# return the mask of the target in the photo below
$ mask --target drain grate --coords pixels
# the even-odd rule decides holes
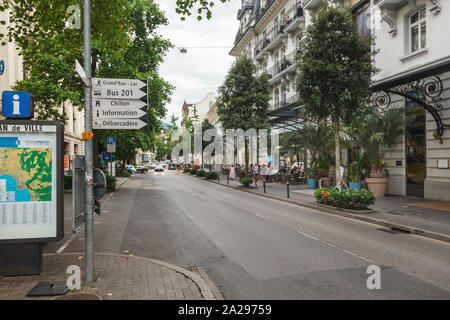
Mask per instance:
[[[375,230],[381,231],[392,234],[397,234],[401,233],[394,230],[388,229],[379,228]]]
[[[393,227],[389,228],[391,229],[379,228],[378,228],[375,230],[381,231],[392,234],[411,234],[411,232],[407,230],[402,229]]]

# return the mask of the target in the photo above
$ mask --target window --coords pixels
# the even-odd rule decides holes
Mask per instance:
[[[370,36],[370,16],[369,3],[367,3],[367,4],[360,7],[357,10],[354,14],[354,18],[356,27],[356,30],[361,36],[366,37]]]
[[[410,31],[409,29],[410,39],[410,49],[412,53],[425,48],[426,46],[426,8],[422,8],[411,15],[409,19],[409,25]]]

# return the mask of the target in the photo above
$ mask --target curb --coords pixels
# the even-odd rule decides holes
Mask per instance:
[[[208,181],[206,182],[214,183],[218,185],[253,194],[259,196],[272,199],[318,211],[318,212],[332,214],[377,225],[400,231],[425,237],[445,242],[450,243],[450,235],[435,232],[406,225],[391,222],[370,217],[358,215],[347,211],[348,210],[340,209],[328,208],[321,205],[317,205],[316,203],[310,203],[287,199],[276,196],[261,193],[248,190],[234,186],[228,185],[215,181]],[[362,214],[369,214],[377,210],[371,210]]]
[[[205,280],[198,275],[190,271],[180,267],[163,261],[147,258],[120,254],[106,253],[95,253],[95,255],[113,256],[117,257],[147,261],[167,268],[182,274],[193,281],[196,284],[205,300],[217,300],[214,294],[212,289],[208,286]],[[52,253],[48,253],[43,256],[64,255],[84,255],[84,253],[64,253],[58,254]]]

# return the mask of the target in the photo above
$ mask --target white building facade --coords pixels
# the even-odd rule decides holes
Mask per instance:
[[[375,62],[380,71],[374,78],[374,100],[380,108],[403,108],[405,112],[405,133],[386,156],[385,163],[389,173],[388,194],[450,201],[450,42],[446,33],[450,28],[450,1],[444,0],[329,0],[333,5],[350,6],[356,23],[357,31],[364,35],[373,35],[379,52],[375,57]],[[230,54],[234,56],[245,54],[253,58],[261,72],[267,72],[270,80],[272,100],[269,114],[273,127],[295,128],[294,120],[301,109],[297,104],[295,85],[296,72],[295,57],[301,49],[302,33],[311,22],[311,18],[320,8],[321,0],[244,0],[237,16],[241,24]],[[356,150],[342,149],[343,162],[352,161]]]

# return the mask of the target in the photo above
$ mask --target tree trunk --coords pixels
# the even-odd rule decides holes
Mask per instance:
[[[334,124],[335,130],[334,134],[335,146],[335,163],[336,183],[336,187],[341,188],[340,164],[341,161],[340,156],[340,134],[339,136],[340,128],[339,119],[337,116],[334,120]]]

